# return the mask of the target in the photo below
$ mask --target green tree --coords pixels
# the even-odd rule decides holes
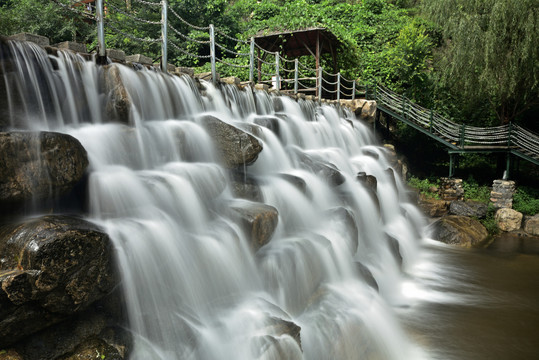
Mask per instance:
[[[538,26],[539,4],[536,0],[423,0],[422,12],[442,29],[445,41],[435,61],[438,85],[452,98],[457,99],[461,107],[460,114],[462,118],[474,118],[483,125],[502,124],[517,120],[525,120],[525,114],[537,107],[539,103],[539,30]]]
[[[0,34],[5,35],[10,35],[22,32],[28,32],[49,37],[52,43],[64,41],[74,41],[85,42],[92,38],[95,26],[90,25],[85,17],[77,13],[62,7],[56,3],[50,0],[7,0],[0,3]]]

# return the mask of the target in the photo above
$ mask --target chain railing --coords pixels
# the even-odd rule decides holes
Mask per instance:
[[[313,69],[296,59],[286,59],[277,52],[271,52],[259,46],[252,37],[247,40],[237,38],[211,24],[207,26],[197,26],[186,20],[165,0],[133,0],[129,2],[122,2],[111,0],[96,0],[93,7],[79,1],[61,0],[50,0],[61,6],[96,21],[98,29],[98,54],[102,57],[106,57],[105,31],[113,32],[131,40],[148,44],[161,44],[161,70],[167,73],[168,45],[178,52],[194,60],[211,63],[211,75],[213,83],[218,80],[217,65],[241,69],[251,82],[258,81],[282,92],[313,94],[319,99],[323,97],[330,97],[336,100],[343,98],[354,99],[359,89],[356,80],[348,80],[339,73],[335,74],[328,73],[321,68]],[[129,20],[133,28],[126,30],[127,25],[116,20],[112,14],[118,14]],[[189,31],[178,29],[168,20],[169,14],[178,23]],[[142,33],[158,34],[160,26],[160,36],[149,37],[134,35]],[[139,13],[132,8],[131,2],[136,3],[141,11]],[[193,52],[193,44],[199,48]],[[174,36],[168,36],[169,29]]]
[[[382,86],[373,86],[367,94],[368,99],[376,100],[380,109],[403,119],[420,127],[443,140],[457,149],[465,149],[472,150],[476,149],[491,150],[498,148],[506,149],[535,162],[539,161],[539,135],[512,123],[500,126],[490,127],[477,127],[456,123],[431,110],[422,107],[412,102],[408,99]]]

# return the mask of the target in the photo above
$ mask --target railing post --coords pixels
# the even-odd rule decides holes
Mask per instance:
[[[337,91],[337,102],[340,102],[340,90],[341,76],[340,71],[337,75],[337,85],[336,83]]]
[[[299,79],[299,61],[296,57],[295,62],[294,81],[294,94],[296,94],[298,93]]]
[[[355,100],[356,90],[356,80],[353,80],[352,87],[352,92],[351,99],[352,101]]]
[[[213,84],[217,84],[216,71],[216,61],[215,42],[215,38],[214,25],[210,23],[209,27],[210,43],[210,48],[211,68],[212,80]]]
[[[317,88],[318,96],[318,101],[321,101],[322,95],[322,90],[323,72],[323,68],[320,66],[318,69],[318,90]]]
[[[279,59],[280,61],[279,52],[275,52],[275,63],[276,71],[275,69],[276,74],[275,79],[275,86],[277,90],[280,90],[280,76],[279,74],[280,70],[280,66]]]
[[[164,74],[168,72],[167,67],[168,62],[167,55],[167,28],[168,24],[167,13],[168,7],[167,0],[161,0],[162,9],[161,32],[161,70]]]
[[[429,125],[429,130],[431,134],[433,132],[433,128],[434,114],[432,109],[430,110]]]
[[[104,23],[103,0],[96,0],[96,20],[97,24],[98,46],[98,56],[97,63],[106,63],[106,51],[105,44]]]
[[[508,148],[510,148],[512,143],[511,139],[512,135],[512,126],[513,128],[512,122],[509,122],[508,127],[508,139],[507,144]]]
[[[254,52],[255,48],[254,37],[251,37],[250,42],[250,61],[249,76],[249,80],[252,84],[254,81]]]
[[[464,148],[465,140],[465,124],[462,124],[461,128],[460,141],[460,147],[463,148]]]

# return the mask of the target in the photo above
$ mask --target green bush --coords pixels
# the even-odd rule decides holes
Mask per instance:
[[[498,209],[491,204],[489,204],[488,207],[486,217],[483,219],[478,219],[487,230],[490,236],[495,235],[499,233],[499,227],[498,229],[497,223],[494,216],[497,210]]]
[[[522,213],[525,215],[534,215],[539,213],[539,189],[537,189],[521,186],[523,187],[518,187],[516,192],[513,198],[513,209]]]
[[[467,181],[463,181],[462,185],[464,192],[464,200],[471,200],[483,202],[487,203],[489,202],[491,189],[489,186],[483,185],[479,185],[471,176]]]
[[[414,188],[420,191],[419,192],[427,197],[432,198],[438,198],[438,194],[430,191],[431,187],[438,187],[439,185],[439,181],[438,179],[434,180],[428,179],[420,179],[416,177],[412,176],[408,181],[408,185],[413,188]]]

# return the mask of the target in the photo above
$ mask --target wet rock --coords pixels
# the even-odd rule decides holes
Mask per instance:
[[[280,132],[280,128],[279,119],[275,117],[257,117],[254,121],[254,123],[260,126],[262,126],[271,130],[276,136],[280,138],[281,133]]]
[[[363,264],[359,262],[356,262],[355,264],[359,274],[364,280],[368,285],[377,291],[379,290],[379,287],[372,273],[368,267]]]
[[[526,218],[524,224],[524,230],[529,234],[534,235],[538,235],[539,237],[539,214],[536,214],[535,216],[529,217]]]
[[[364,185],[364,187],[370,190],[371,191],[376,192],[377,190],[377,181],[376,177],[372,175],[368,175],[364,172],[359,172],[356,177],[356,178],[360,183]]]
[[[340,185],[345,182],[346,179],[337,168],[336,166],[321,159],[316,158],[314,155],[307,154],[297,150],[297,156],[301,166],[319,176],[325,179],[330,184],[328,185],[336,186]]]
[[[486,240],[488,236],[488,232],[484,226],[478,221],[472,218],[463,216],[449,215],[438,220],[430,225],[433,239],[452,245],[455,245],[463,247],[468,247],[478,246]]]
[[[71,354],[60,357],[58,360],[94,360],[92,359],[120,360],[125,359],[121,355],[116,348],[108,344],[102,340],[94,338],[85,342],[77,347]]]
[[[0,348],[16,341],[26,335],[37,331],[62,320],[68,316],[85,309],[97,300],[105,296],[117,283],[117,278],[112,265],[112,247],[108,236],[93,224],[77,218],[65,216],[47,216],[37,219],[33,219],[18,225],[8,225],[0,227]]]
[[[422,194],[419,196],[419,200],[418,204],[420,208],[424,214],[430,217],[439,217],[447,215],[449,211],[449,202],[444,200],[429,198]]]
[[[369,122],[373,122],[376,115],[377,105],[376,101],[371,100],[359,99],[355,99],[352,104],[352,108],[357,116],[362,119]]]
[[[132,101],[121,77],[120,66],[113,64],[103,66],[104,74],[105,93],[107,97],[105,108],[106,118],[108,121],[126,124],[130,124]]]
[[[402,266],[403,260],[402,253],[401,255],[400,249],[400,245],[398,239],[393,236],[386,234],[386,237],[389,249],[399,266]]]
[[[250,240],[251,247],[256,251],[261,247],[268,243],[276,228],[278,221],[278,211],[272,206],[260,203],[245,201],[235,201],[230,204],[230,208],[234,215],[234,216],[238,218]]]
[[[66,193],[82,179],[88,164],[87,153],[78,140],[68,135],[51,132],[5,132],[0,134],[0,204],[10,204],[33,200],[37,200]]]
[[[307,185],[305,181],[305,180],[300,177],[290,174],[281,173],[277,175],[296,187],[299,191],[305,195],[307,194]]]
[[[16,352],[15,350],[11,349],[9,350],[0,350],[0,360],[24,360],[21,355]]]
[[[205,127],[213,139],[226,167],[231,168],[235,168],[251,164],[257,159],[258,155],[263,149],[261,143],[253,136],[243,131],[212,116],[206,116],[200,119],[200,123]]]
[[[501,208],[495,213],[495,218],[497,225],[500,230],[508,232],[520,229],[522,224],[523,214],[515,210],[508,208]]]
[[[476,201],[452,201],[449,206],[449,213],[452,215],[466,216],[478,218],[485,218],[487,214],[488,205],[484,203]]]
[[[353,256],[357,252],[358,244],[359,230],[356,223],[354,215],[352,211],[343,207],[336,207],[329,210],[325,212],[324,217],[325,220],[334,223],[332,227],[333,230],[339,233],[342,238],[346,240],[346,244]]]
[[[255,336],[252,340],[251,347],[251,352],[254,359],[295,359],[299,360],[303,359],[300,335],[301,327],[292,322],[272,316],[267,319],[265,328],[260,329],[259,333],[263,333],[264,335]]]
[[[98,350],[100,354],[106,354],[105,359],[124,359],[132,340],[126,332],[120,328],[109,326],[110,320],[105,314],[96,312],[94,308],[41,331],[25,338],[12,346],[26,360],[47,360],[60,359],[64,360],[85,359],[103,359],[94,352]],[[87,358],[89,349],[93,349],[93,357]],[[111,331],[114,335],[110,335]]]

